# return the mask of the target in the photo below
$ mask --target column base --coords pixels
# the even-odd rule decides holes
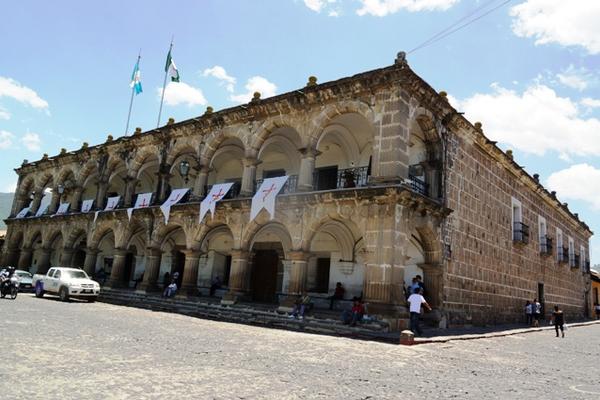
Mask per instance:
[[[194,285],[190,286],[182,286],[181,290],[177,290],[176,297],[183,298],[193,297],[197,297],[199,296],[199,292],[198,288]]]
[[[287,312],[291,312],[293,309],[295,304],[298,299],[298,295],[288,295],[280,301],[280,304],[278,308],[278,311]]]
[[[159,286],[155,283],[144,283],[142,282],[139,286],[137,291],[139,291],[148,293],[159,292],[160,290]]]
[[[121,289],[125,287],[125,283],[120,281],[112,280],[109,279],[105,285],[105,287],[107,287],[113,289]]]
[[[249,294],[245,293],[233,292],[228,292],[222,297],[221,301],[221,305],[233,305],[241,301],[245,301],[250,300]]]

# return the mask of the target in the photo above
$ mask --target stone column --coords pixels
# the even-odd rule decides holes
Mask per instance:
[[[50,264],[51,250],[47,248],[42,248],[40,258],[37,263],[37,273],[40,274],[46,274],[50,267]]]
[[[426,299],[432,308],[439,309],[442,307],[443,297],[443,270],[442,265],[428,264],[419,264],[418,266],[423,270],[423,283],[426,293],[425,292]]]
[[[286,297],[282,302],[279,308],[283,311],[290,311],[293,307],[294,303],[298,296],[302,294],[306,289],[307,272],[308,266],[307,262],[309,254],[301,251],[293,251],[288,253],[288,259],[290,263],[288,288]]]
[[[58,208],[60,202],[61,196],[60,192],[59,194],[57,188],[54,188],[52,194],[51,202],[50,203],[48,209],[48,213],[52,215],[55,214]]]
[[[199,260],[201,252],[197,250],[186,249],[184,252],[185,256],[185,261],[183,274],[182,281],[182,285],[180,293],[181,295],[194,296],[198,295],[197,281],[198,275]]]
[[[83,191],[83,187],[78,186],[74,188],[73,189],[73,193],[71,197],[71,201],[70,208],[71,211],[80,211],[80,204]]]
[[[12,217],[16,215],[24,206],[23,204],[27,201],[27,197],[30,193],[22,193],[21,183],[22,185],[23,176],[19,174],[18,180],[15,191],[15,195],[12,202],[10,216]]]
[[[31,264],[33,252],[32,248],[27,247],[23,247],[21,250],[18,261],[18,269],[29,271]]]
[[[3,256],[3,260],[2,265],[5,266],[11,266],[16,267],[19,259],[19,248],[17,247],[8,247],[5,252]]]
[[[67,247],[63,247],[61,255],[59,261],[59,266],[62,267],[72,267],[72,262],[75,251],[75,249]]]
[[[98,182],[98,189],[97,193],[96,202],[97,209],[104,209],[106,202],[106,196],[108,188],[108,181],[102,181]]]
[[[164,164],[159,167],[158,180],[158,185],[157,194],[158,202],[162,204],[166,200],[167,194],[167,189],[168,191],[171,176],[170,172],[170,165]]]
[[[302,156],[298,180],[298,191],[312,191],[314,187],[313,177],[314,175],[316,154],[314,150],[310,148],[300,150],[302,151]]]
[[[193,194],[196,198],[201,199],[206,195],[206,188],[208,177],[210,171],[207,166],[201,166],[194,184]]]
[[[36,191],[36,192],[33,199],[31,203],[30,212],[34,215],[38,210],[40,206],[42,198],[43,198],[43,190],[41,191]]]
[[[251,273],[248,262],[249,252],[238,249],[234,249],[231,253],[232,260],[231,263],[231,269],[229,283],[229,292],[225,294],[222,300],[222,304],[234,304],[235,302],[248,295],[250,287],[250,279]]]
[[[110,277],[106,285],[113,288],[123,287],[123,275],[125,266],[127,250],[118,248],[116,248],[114,252],[113,258],[113,262]]]
[[[128,175],[125,179],[126,183],[125,191],[123,200],[124,202],[124,207],[130,207],[133,205],[135,192],[135,187],[137,183],[137,179],[133,177],[129,176]]]
[[[140,289],[145,291],[150,292],[158,290],[157,282],[158,282],[161,260],[161,253],[160,249],[150,247],[146,249],[145,260],[145,265],[144,278],[141,284]]]
[[[90,276],[94,276],[95,274],[96,265],[97,261],[97,256],[99,252],[99,250],[98,249],[94,249],[86,248],[86,251],[85,249],[86,254],[84,262],[84,271]]]
[[[243,173],[241,185],[240,195],[243,197],[254,196],[254,188],[256,177],[256,171],[259,161],[255,158],[247,157],[242,159],[243,165]]]

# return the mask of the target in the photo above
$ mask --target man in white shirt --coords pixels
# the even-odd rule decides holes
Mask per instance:
[[[419,325],[419,319],[421,312],[421,307],[424,306],[430,311],[432,310],[431,308],[422,295],[422,290],[419,286],[416,290],[408,299],[410,306],[410,328],[412,332],[416,335],[422,335],[422,331]]]

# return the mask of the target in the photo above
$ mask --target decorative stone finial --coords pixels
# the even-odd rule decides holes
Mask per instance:
[[[574,216],[578,221],[579,219],[578,213],[574,213]]]
[[[83,141],[82,146],[81,148],[83,149],[87,149],[89,146],[88,142],[84,142]]]
[[[402,51],[401,51],[397,53],[397,56],[395,60],[395,64],[398,65],[406,65],[407,63],[406,56],[406,52]]]
[[[22,165],[25,165],[29,163],[28,159],[24,159],[22,163]]]
[[[173,125],[175,122],[174,118],[172,117],[171,116],[168,120],[167,125]]]
[[[479,122],[475,122],[474,126],[477,131],[482,132],[482,123],[478,121]]]
[[[60,153],[60,155],[65,155],[67,152],[66,148],[61,148]]]
[[[106,142],[110,142],[113,141],[113,137],[110,133],[107,137],[107,138]]]
[[[551,196],[554,198],[556,198],[556,193],[558,192],[554,191],[551,191]]]
[[[208,105],[204,114],[206,115],[210,115],[212,114],[214,110],[213,111],[213,107],[209,106]]]
[[[539,174],[534,174],[533,177],[534,181],[537,183],[539,183]]]
[[[251,101],[252,102],[256,102],[260,101],[261,95],[261,93],[257,91],[258,92],[254,92],[253,97]]]
[[[316,86],[317,84],[317,77],[313,76],[309,76],[308,81],[306,85],[307,87]]]
[[[564,202],[562,205],[566,208],[568,208],[568,203]]]
[[[134,135],[141,135],[142,131],[142,128],[140,127],[136,127],[134,133]]]
[[[513,151],[509,149],[506,151],[506,155],[512,160],[513,160]]]
[[[42,159],[43,160],[47,160],[48,158],[48,154],[46,153],[44,153]]]
[[[448,95],[446,91],[441,91],[440,90],[439,95],[442,97],[446,100],[447,100],[447,97]]]

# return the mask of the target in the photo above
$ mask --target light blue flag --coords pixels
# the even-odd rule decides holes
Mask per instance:
[[[139,68],[139,58],[135,65],[132,75],[130,85],[134,90],[136,95],[142,93],[141,74]]]

